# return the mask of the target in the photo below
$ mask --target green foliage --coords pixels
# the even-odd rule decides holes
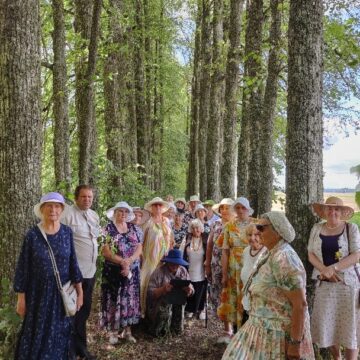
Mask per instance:
[[[14,296],[11,287],[11,283],[9,279],[3,278],[1,281],[1,295],[0,316],[0,360],[6,360],[14,358],[14,351],[16,346],[17,336],[19,332],[21,323],[21,318],[16,314],[14,304]]]
[[[360,192],[358,191],[356,191],[355,196],[355,201],[358,207],[360,208]]]
[[[360,212],[356,212],[350,220],[351,223],[355,223],[356,224],[360,227]]]

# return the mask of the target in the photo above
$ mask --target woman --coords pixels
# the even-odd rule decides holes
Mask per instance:
[[[204,229],[204,231],[203,232],[207,239],[209,235],[211,229],[208,223],[207,222],[206,217],[208,212],[205,207],[201,204],[198,204],[196,207],[194,212],[196,219],[198,219],[202,222]]]
[[[227,348],[223,356],[222,360],[241,359],[251,360],[272,359],[280,360],[291,359],[315,359],[312,345],[306,299],[306,273],[300,258],[289,244],[295,239],[295,232],[285,215],[281,212],[272,211],[262,215],[256,227],[261,233],[261,242],[270,252],[259,261],[256,269],[251,275],[244,289],[244,294],[249,293],[251,304],[251,309],[249,313],[249,319],[233,338]]]
[[[212,200],[210,199],[208,200],[207,200],[202,204],[205,208],[207,211],[206,217],[206,221],[209,225],[211,228],[215,222],[220,219],[220,218],[212,209],[215,204],[216,203]]]
[[[173,226],[174,222],[175,214],[177,209],[173,203],[168,203],[169,207],[167,211],[162,215],[167,218],[168,218],[169,223],[171,227]]]
[[[255,224],[250,224],[246,229],[246,235],[248,240],[249,246],[246,247],[243,254],[243,266],[241,272],[241,280],[243,284],[246,284],[248,279],[254,268],[257,263],[258,259],[267,251],[265,247],[260,242],[260,233],[257,229]],[[250,309],[250,301],[248,295],[244,295],[242,301],[243,306],[245,311],[248,312]],[[243,316],[248,317],[246,313],[244,313]],[[244,324],[244,318],[243,321]]]
[[[140,207],[132,207],[133,212],[135,216],[134,219],[130,222],[139,227],[140,227],[144,224],[146,223],[146,222],[150,217],[149,213],[145,210],[144,210]]]
[[[242,255],[244,250],[247,245],[246,232],[246,228],[252,220],[250,216],[253,212],[248,200],[243,197],[236,199],[233,205],[233,209],[236,214],[236,218],[224,226],[224,238],[222,248],[222,281],[223,289],[221,295],[221,303],[218,309],[218,316],[223,321],[227,321],[233,324],[236,328],[240,328],[242,323],[243,309],[241,301],[242,297],[242,289],[243,285],[240,276],[243,263]]]
[[[66,317],[62,298],[58,288],[49,252],[49,247],[38,226],[35,226],[28,231],[25,237],[17,264],[14,283],[14,290],[18,295],[16,311],[24,319],[21,332],[16,351],[15,359],[19,360],[40,359],[69,359],[71,327],[71,318]],[[65,207],[65,202],[62,194],[51,192],[42,197],[40,201],[34,208],[35,215],[42,220],[40,224],[46,235],[48,242],[52,248],[62,284],[64,284],[70,280],[74,283],[77,293],[77,309],[79,310],[83,302],[83,295],[81,283],[82,277],[77,261],[73,242],[72,231],[68,226],[60,224],[60,217]]]
[[[118,342],[118,330],[123,329],[120,337],[125,339],[129,342],[136,343],[136,339],[132,335],[131,330],[131,326],[137,324],[141,318],[140,307],[140,264],[139,260],[142,250],[142,233],[138,226],[131,223],[135,216],[130,206],[126,202],[122,201],[107,211],[106,214],[110,221],[103,230],[103,235],[107,240],[102,249],[102,253],[105,259],[102,276],[101,313],[100,326],[110,331],[110,343],[114,345]]]
[[[171,229],[169,226],[168,219],[162,215],[170,208],[168,203],[164,201],[159,197],[156,197],[146,204],[144,208],[152,215],[144,227],[143,259],[141,271],[141,308],[142,316],[145,317],[146,305],[146,301],[147,289],[150,277],[153,272],[159,264],[164,255],[166,255],[173,246],[173,237]]]
[[[311,231],[308,248],[308,259],[314,267],[312,278],[317,281],[311,324],[311,329],[313,340],[320,347],[330,347],[334,359],[341,359],[340,346],[346,347],[346,359],[357,359],[360,342],[360,310],[359,305],[360,271],[357,264],[360,257],[360,238],[358,226],[354,224],[346,223],[346,220],[350,219],[354,211],[350,206],[344,206],[342,200],[336,197],[329,197],[324,204],[318,203],[312,204],[313,211],[325,221],[314,225]]]
[[[201,320],[205,320],[205,314],[204,310],[205,306],[207,282],[205,278],[205,273],[204,264],[206,253],[206,236],[204,233],[204,228],[203,223],[198,219],[190,221],[189,228],[190,236],[184,250],[184,260],[189,263],[188,269],[191,282],[195,290],[194,295],[188,299],[186,308],[185,309],[189,318],[195,315]]]
[[[183,250],[184,246],[185,246],[186,238],[188,230],[188,226],[184,224],[183,220],[184,218],[184,211],[179,209],[178,209],[176,213],[175,214],[174,224],[172,227],[172,229],[174,237],[174,248],[178,249]]]
[[[220,304],[220,298],[222,287],[222,265],[221,260],[223,240],[223,236],[222,231],[224,227],[233,217],[232,206],[235,200],[228,198],[223,198],[220,203],[213,206],[213,211],[221,217],[221,220],[216,221],[210,234],[207,245],[205,268],[207,278],[210,283],[210,301],[215,311],[216,312]],[[224,336],[222,336],[218,339],[218,343],[229,342],[232,334],[232,330],[230,322],[224,319]]]
[[[190,221],[196,218],[195,215],[195,209],[197,205],[201,203],[201,202],[198,195],[191,195],[188,203],[188,207],[186,213],[185,211],[184,222],[187,226],[188,225]]]
[[[177,209],[177,210],[181,210],[185,212],[186,204],[186,200],[183,198],[179,198],[175,199],[174,203]]]

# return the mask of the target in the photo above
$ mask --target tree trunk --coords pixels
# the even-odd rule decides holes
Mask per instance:
[[[230,7],[229,38],[230,43],[227,57],[227,61],[225,83],[225,109],[224,120],[223,157],[223,162],[221,170],[221,189],[222,197],[229,197],[233,198],[235,195],[235,183],[236,163],[235,159],[237,139],[237,130],[238,106],[237,106],[239,90],[239,79],[240,49],[241,20],[244,2],[243,0],[230,0]]]
[[[70,151],[70,135],[69,128],[68,105],[67,72],[65,49],[66,43],[65,38],[64,4],[63,0],[53,0],[52,2],[54,29],[52,34],[53,42],[54,61],[53,66],[53,92],[54,138],[53,142],[54,148],[54,160],[55,180],[56,188],[60,190],[64,190],[66,194],[70,193],[71,180]]]
[[[272,206],[273,178],[273,134],[274,122],[276,111],[278,83],[278,79],[281,67],[281,62],[279,58],[281,46],[281,15],[282,9],[279,10],[280,0],[270,0],[271,14],[271,24],[269,37],[270,47],[268,59],[268,66],[267,77],[261,121],[260,139],[259,144],[260,155],[261,175],[259,179],[258,202],[258,213],[261,214],[270,211]]]
[[[307,258],[307,246],[310,230],[315,220],[309,208],[309,204],[323,199],[323,169],[322,148],[323,134],[322,111],[322,67],[323,63],[322,52],[323,39],[322,28],[323,5],[322,0],[303,1],[291,0],[290,5],[290,13],[288,35],[289,50],[288,61],[288,93],[286,167],[286,213],[296,232],[296,238],[294,242],[294,247],[307,268],[308,280],[310,279],[310,268]]]
[[[207,158],[206,148],[207,140],[207,134],[210,111],[210,94],[211,72],[211,11],[210,0],[202,0],[202,14],[201,37],[201,70],[200,87],[199,110],[199,131],[198,135],[199,153],[198,151],[199,159],[199,182],[200,198],[203,199],[207,196],[207,174],[206,170]]]
[[[81,39],[79,52],[86,53],[84,49],[88,48],[88,56],[80,55],[76,68],[76,107],[79,131],[79,183],[87,183],[94,184],[95,157],[97,149],[96,122],[94,99],[94,80],[96,65],[97,48],[99,33],[100,17],[102,5],[102,0],[93,0],[93,3],[86,0],[77,0],[75,3],[75,30]]]
[[[0,82],[1,86],[0,97],[0,223],[0,268],[1,278],[12,278],[13,276],[19,250],[25,233],[34,222],[33,206],[39,201],[41,190],[40,176],[41,166],[42,130],[40,111],[40,95],[41,91],[40,76],[40,33],[39,0],[7,0],[1,2],[0,9]]]
[[[199,121],[199,108],[200,86],[200,69],[201,53],[200,49],[201,45],[201,34],[202,4],[201,0],[198,0],[195,36],[195,40],[193,60],[193,73],[191,91],[191,116],[189,154],[189,166],[187,176],[187,197],[199,193],[199,166],[198,143]]]
[[[219,173],[221,132],[220,131],[222,120],[224,104],[223,105],[224,79],[224,59],[223,55],[224,51],[223,42],[223,0],[214,0],[213,5],[213,22],[212,20],[213,34],[212,75],[211,81],[210,104],[210,113],[207,134],[207,149],[206,153],[207,171],[207,194],[206,198],[213,199],[217,201],[220,200],[219,185]]]

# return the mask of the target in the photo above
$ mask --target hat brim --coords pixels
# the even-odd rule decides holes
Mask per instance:
[[[232,209],[235,213],[236,210],[235,209],[236,205],[240,204],[241,205],[245,207],[248,211],[250,217],[254,212],[254,211],[251,207],[247,208],[245,205],[240,202],[236,202],[232,205]]]
[[[354,213],[354,209],[353,209],[349,206],[344,205],[328,204],[319,203],[315,203],[310,205],[314,213],[318,216],[323,219],[326,219],[325,210],[326,208],[331,207],[336,207],[341,208],[341,212],[342,212],[340,219],[345,221],[350,219],[353,215]]]
[[[34,206],[34,213],[37,218],[42,220],[43,218],[43,216],[40,209],[41,209],[41,206],[48,202],[50,202],[59,203],[63,205],[63,214],[67,209],[68,211],[69,205],[67,205],[67,204],[57,200],[49,200],[51,201],[42,202],[44,203],[39,203]]]
[[[132,209],[131,208],[123,207],[112,207],[106,211],[106,215],[109,220],[114,221],[114,213],[116,209],[118,209],[123,208],[128,210],[129,212],[129,214],[127,218],[126,222],[130,222],[135,219],[135,215]]]
[[[161,204],[163,205],[162,210],[162,214],[166,212],[170,207],[168,203],[168,202],[161,200],[163,201],[158,200],[154,201],[153,200],[144,205],[144,209],[148,211],[151,215],[152,211],[152,208],[151,210],[152,205],[157,204]]]
[[[183,266],[188,266],[189,264],[189,263],[181,258],[172,258],[166,257],[162,259],[161,262],[168,263],[170,263]]]

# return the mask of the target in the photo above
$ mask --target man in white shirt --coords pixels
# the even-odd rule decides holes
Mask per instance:
[[[91,355],[87,349],[86,328],[86,322],[90,314],[92,301],[92,295],[95,282],[96,262],[98,254],[98,249],[97,240],[99,233],[99,216],[90,208],[92,205],[94,194],[93,188],[88,185],[79,185],[75,191],[75,204],[68,209],[63,215],[61,222],[71,228],[73,232],[74,244],[78,263],[83,276],[83,281],[82,283],[84,300],[83,305],[74,318],[74,322],[72,344],[72,350],[74,357],[78,356],[83,359],[92,360],[96,357]]]

